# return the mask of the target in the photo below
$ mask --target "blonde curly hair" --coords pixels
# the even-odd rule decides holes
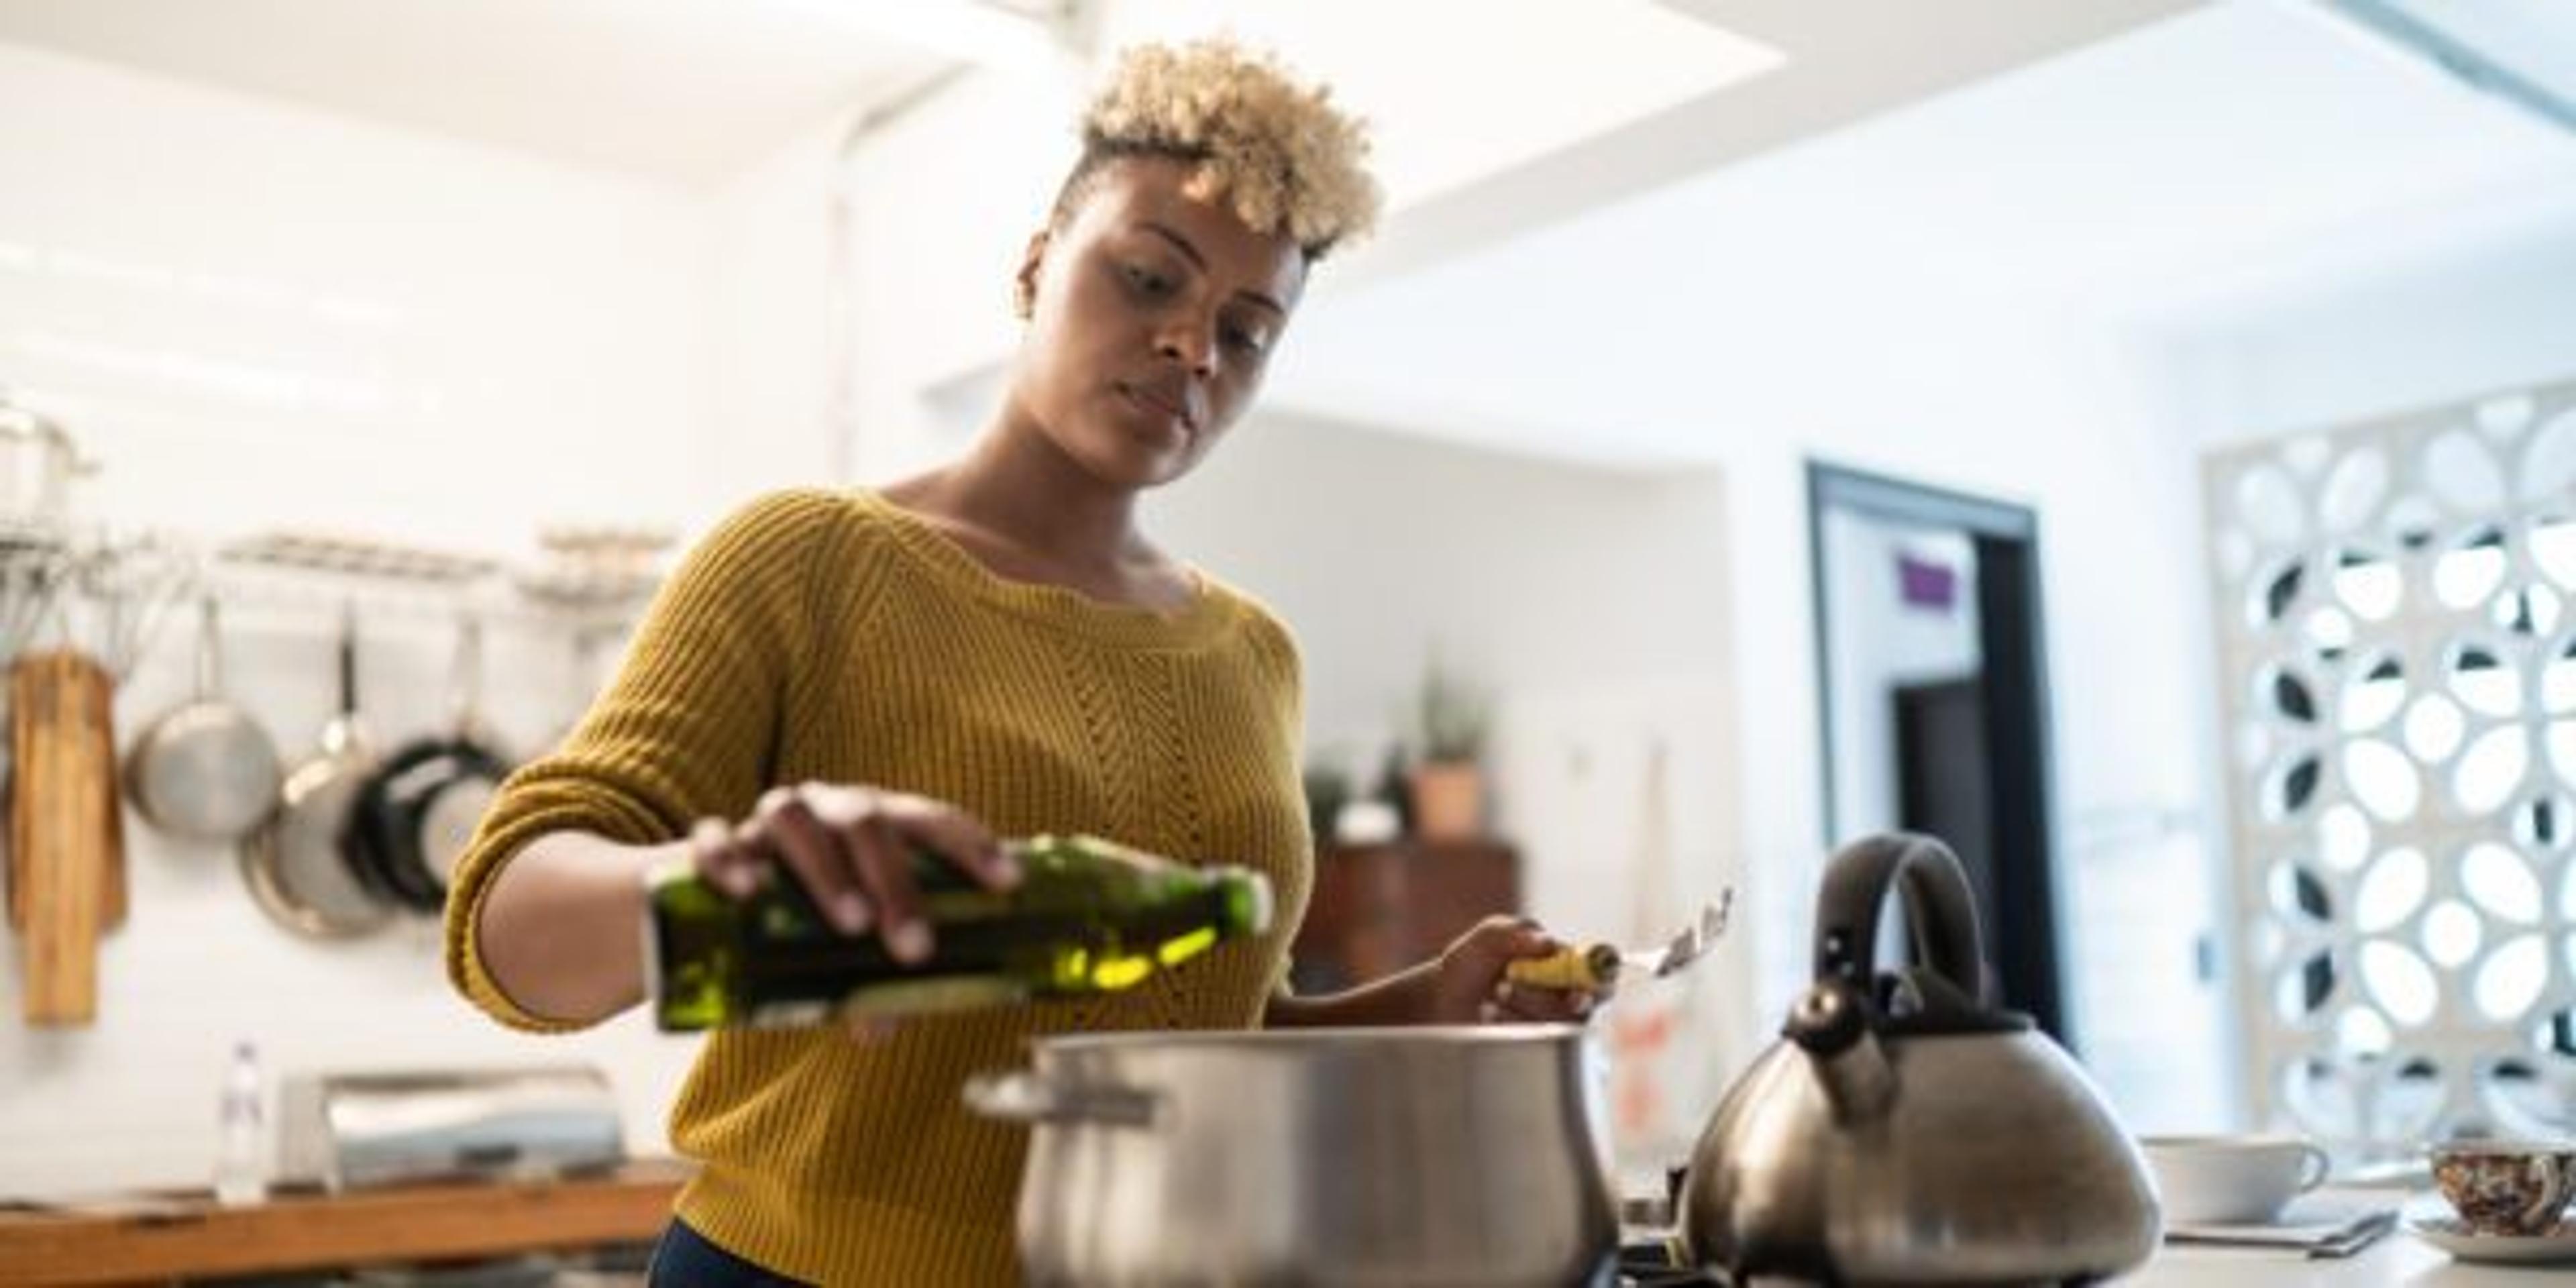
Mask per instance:
[[[1209,38],[1178,46],[1148,45],[1128,50],[1081,120],[1083,151],[1056,199],[1055,218],[1060,223],[1080,203],[1093,176],[1109,161],[1122,157],[1159,155],[1192,164],[1190,192],[1202,200],[1225,201],[1248,226],[1265,234],[1284,233],[1295,240],[1311,263],[1336,245],[1365,235],[1374,225],[1382,195],[1366,164],[1370,146],[1363,121],[1333,105],[1328,87],[1303,85],[1273,57],[1246,51],[1229,38]]]

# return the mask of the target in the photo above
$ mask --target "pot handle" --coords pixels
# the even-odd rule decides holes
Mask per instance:
[[[1816,982],[1841,981],[1870,997],[1878,966],[1874,960],[1881,909],[1888,891],[1902,883],[1906,920],[1918,950],[1934,975],[1954,989],[1956,997],[1924,999],[1938,1009],[1945,1002],[1979,1011],[1987,1002],[1977,914],[1963,868],[1951,850],[1936,838],[1893,832],[1848,845],[1830,861],[1819,900],[1814,951]]]
[[[1057,1081],[1032,1070],[978,1074],[965,1083],[962,1096],[970,1109],[983,1117],[1024,1125],[1093,1125],[1151,1130],[1162,1117],[1164,1097],[1156,1092],[1114,1085],[1078,1085]]]

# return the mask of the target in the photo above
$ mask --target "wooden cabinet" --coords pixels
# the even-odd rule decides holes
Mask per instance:
[[[1382,845],[1325,848],[1318,854],[1313,895],[1293,948],[1292,984],[1302,993],[1331,992],[1396,971],[1434,955],[1480,919],[1493,914],[1518,915],[1521,910],[1519,859],[1513,847],[1498,841],[1434,842],[1409,839]]]
[[[204,1277],[297,1271],[379,1263],[486,1257],[538,1250],[649,1242],[660,1233],[688,1169],[675,1161],[632,1162],[612,1175],[574,1179],[419,1186],[349,1193],[284,1196],[243,1208],[220,1208],[199,1197],[151,1199],[62,1211],[0,1212],[0,1287],[157,1284]]]

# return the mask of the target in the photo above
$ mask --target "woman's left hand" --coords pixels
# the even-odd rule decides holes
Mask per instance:
[[[1566,947],[1532,920],[1494,915],[1484,920],[1451,943],[1435,961],[1425,1024],[1585,1022],[1598,999],[1591,991],[1546,988],[1510,983],[1505,977],[1506,968],[1516,959],[1549,955]]]

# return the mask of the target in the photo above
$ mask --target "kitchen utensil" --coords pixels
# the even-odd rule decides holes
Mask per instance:
[[[30,1025],[81,1026],[94,1022],[97,1006],[96,946],[100,933],[122,916],[123,890],[114,883],[116,834],[108,826],[115,807],[113,735],[107,720],[111,683],[104,669],[88,655],[69,648],[22,653],[11,667],[12,745],[16,781],[11,803],[12,905],[20,920],[24,959],[23,1017]]]
[[[331,939],[374,931],[389,922],[393,909],[362,885],[346,855],[344,842],[355,798],[377,758],[359,718],[356,682],[357,632],[354,612],[344,612],[337,653],[340,708],[323,727],[317,750],[287,774],[277,812],[246,839],[242,853],[244,877],[260,906],[281,924],[308,936]]]
[[[100,723],[108,739],[109,790],[105,799],[108,866],[105,873],[107,925],[121,924],[126,912],[127,888],[124,825],[116,768],[113,711],[114,691],[141,658],[174,596],[173,592],[187,581],[187,567],[167,545],[151,537],[80,552],[68,561],[69,578],[100,608],[94,657],[106,676],[95,697],[101,708]]]
[[[130,749],[124,769],[128,792],[144,819],[166,832],[186,839],[235,843],[266,821],[277,805],[282,772],[277,746],[257,720],[222,696],[219,609],[210,593],[201,598],[194,696],[156,719]]]
[[[1859,841],[1829,863],[1816,917],[1814,984],[1792,1008],[1783,1035],[1730,1088],[1694,1150],[1682,1199],[1685,1238],[1700,1265],[1723,1267],[1734,1281],[1775,1274],[1835,1283],[2078,1282],[2109,1278],[2144,1261],[2158,1244],[2159,1206],[2136,1148],[2079,1068],[2024,1017],[1987,1006],[1976,916],[1963,869],[1945,846],[1927,837],[1892,835]],[[1899,889],[1917,963],[1881,974],[1874,962],[1882,904]]]
[[[485,735],[479,711],[482,636],[479,622],[469,617],[461,624],[455,662],[456,716],[451,732],[414,740],[397,750],[369,773],[355,800],[349,843],[358,874],[378,896],[416,911],[435,913],[443,908],[450,876],[510,767]]]
[[[0,530],[38,540],[63,531],[70,517],[70,493],[75,480],[96,472],[96,464],[82,458],[72,438],[58,425],[15,400],[8,389],[0,387]]]
[[[0,597],[0,649],[14,659],[29,647],[57,604],[63,581],[58,538],[41,540],[0,529],[0,548],[10,556],[0,563]],[[26,884],[17,864],[14,836],[0,846],[0,878],[6,885],[5,921],[13,931],[23,929]],[[7,803],[15,776],[0,764],[0,809],[15,810]],[[11,739],[0,739],[0,753],[15,761],[14,733]],[[0,837],[12,830],[0,826]]]
[[[1662,978],[1676,973],[1700,957],[1725,931],[1730,917],[1733,892],[1731,885],[1701,908],[1697,917],[1659,948],[1626,950],[1602,943],[1568,947],[1549,955],[1516,960],[1506,967],[1506,978],[1513,983],[1546,988],[1604,991],[1612,987],[1624,972],[1639,972],[1649,978]]]
[[[977,1077],[965,1093],[976,1112],[1033,1127],[1018,1206],[1018,1243],[1026,1282],[1038,1285],[1307,1284],[1501,1287],[1605,1283],[1616,1249],[1616,1224],[1594,1100],[1583,1093],[1585,1031],[1569,1025],[1076,1035],[1038,1040],[1033,1070]]]

